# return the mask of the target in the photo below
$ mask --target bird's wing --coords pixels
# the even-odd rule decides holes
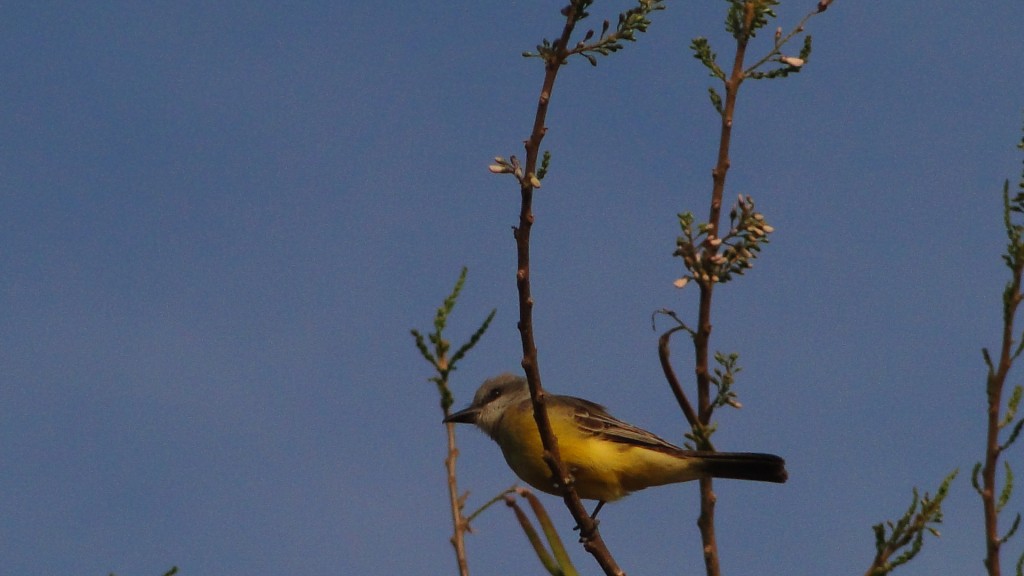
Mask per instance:
[[[613,441],[659,451],[672,453],[683,452],[682,449],[645,430],[622,421],[609,414],[603,406],[580,398],[563,396],[558,398],[573,406],[576,423],[582,431]]]

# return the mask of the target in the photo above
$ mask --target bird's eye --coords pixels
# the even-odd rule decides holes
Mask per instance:
[[[498,398],[501,394],[501,390],[499,389],[493,389],[490,393],[490,397],[492,400]]]

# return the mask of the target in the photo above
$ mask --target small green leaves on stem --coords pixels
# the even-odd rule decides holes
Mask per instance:
[[[781,27],[776,29],[772,48],[762,57],[743,71],[739,79],[770,79],[784,77],[800,72],[809,59],[812,48],[812,39],[810,35],[803,36],[803,44],[797,56],[783,54],[783,48],[796,37],[804,34],[807,21],[815,15],[825,11],[831,1],[820,1],[815,10],[806,15],[789,33],[784,35]],[[754,38],[758,30],[767,26],[770,20],[776,18],[774,7],[780,3],[775,0],[728,0],[730,5],[725,22],[725,28],[744,49],[749,40]],[[717,56],[706,38],[699,37],[692,40],[690,47],[694,55],[709,71],[711,75],[724,82],[728,79],[725,73],[717,62]],[[721,97],[713,90],[710,95],[713,106],[720,115],[724,115]],[[769,70],[762,69],[767,63],[775,63]]]
[[[1013,423],[1015,417],[1017,412],[1024,388],[1017,384],[1014,388],[1007,406],[1007,411],[1004,417],[998,424],[998,428],[1002,429]],[[998,450],[1000,453],[1009,448],[1018,437],[1024,424],[1024,418],[1017,421],[1004,443],[1000,444]]]
[[[720,352],[715,352],[714,359],[718,365],[709,376],[710,383],[715,386],[717,392],[711,406],[711,410],[727,405],[738,409],[742,407],[732,387],[735,381],[735,376],[741,369],[738,364],[738,353],[725,354]],[[683,435],[688,441],[685,446],[690,449],[703,450],[714,450],[711,438],[717,428],[716,422],[710,422],[706,425],[702,424],[696,415],[687,414],[687,418],[691,425],[691,430]],[[671,317],[675,318],[682,328],[694,335],[696,334],[684,325],[673,313],[668,313]],[[684,413],[692,412],[692,408],[684,408]]]
[[[681,257],[688,272],[674,283],[678,287],[682,287],[691,279],[703,285],[728,282],[736,275],[741,275],[753,266],[752,262],[759,254],[763,245],[768,243],[768,235],[774,231],[762,214],[756,211],[752,197],[740,195],[730,211],[730,228],[724,237],[715,236],[708,225],[703,223],[697,225],[697,234],[694,234],[694,216],[689,212],[677,215],[683,235],[677,238],[677,248],[673,255]]]
[[[735,380],[735,374],[742,370],[738,364],[738,353],[724,354],[720,352],[715,352],[714,359],[719,366],[713,369],[714,374],[708,378],[718,391],[712,405],[712,409],[728,405],[737,409],[742,408],[737,395],[731,388]]]
[[[717,55],[712,51],[708,39],[699,37],[692,40],[690,48],[693,52],[696,59],[700,60],[703,65],[709,70],[711,76],[724,81],[726,77],[725,73],[716,61]]]
[[[434,368],[437,375],[428,379],[437,385],[441,398],[441,408],[447,414],[454,401],[448,385],[448,378],[451,372],[455,370],[457,362],[462,359],[469,350],[476,345],[489,326],[496,313],[494,308],[480,326],[471,336],[469,340],[458,348],[449,358],[450,342],[443,337],[443,331],[467,277],[468,269],[463,267],[453,290],[436,311],[433,330],[426,337],[415,328],[410,331],[421,354]],[[433,350],[427,344],[428,340],[432,344]]]
[[[1024,224],[1014,223],[1012,215],[1024,213],[1024,190],[1011,199],[1009,195],[1009,180],[1004,183],[1003,197],[1004,211],[1004,225],[1009,240],[1006,252],[1003,256],[1003,260],[1012,271],[1024,266],[1024,242],[1022,242],[1022,233],[1024,233]],[[1021,183],[1024,188],[1024,176]]]
[[[492,310],[478,329],[473,333],[468,341],[462,345],[449,358],[450,344],[443,334],[444,329],[467,277],[468,269],[463,267],[452,291],[436,311],[433,330],[426,337],[416,329],[410,330],[420,354],[435,368],[436,374],[428,379],[436,384],[440,397],[440,406],[446,418],[454,401],[449,385],[449,374],[455,370],[458,363],[471,348],[475,346],[484,333],[495,316],[496,310]],[[448,444],[448,454],[445,460],[454,533],[451,539],[455,552],[460,574],[464,576],[468,574],[468,566],[464,541],[464,534],[469,531],[469,522],[462,513],[467,494],[459,495],[456,474],[456,461],[458,453],[455,443],[455,428],[453,423],[448,423],[446,429]],[[428,340],[432,347],[428,346]]]
[[[728,0],[730,4],[727,14],[725,26],[727,31],[738,40],[745,38],[754,38],[757,30],[767,25],[769,18],[776,18],[773,8],[779,4],[779,0],[758,0],[751,2],[747,0]],[[749,30],[744,26],[745,16],[748,9],[753,11],[753,16]]]
[[[622,49],[625,41],[636,42],[636,34],[646,32],[651,23],[649,17],[652,12],[665,9],[664,0],[636,0],[638,5],[618,15],[618,22],[614,32],[609,32],[612,24],[607,19],[603,22],[600,34],[597,34],[597,40],[591,41],[595,36],[595,32],[592,28],[586,32],[583,39],[563,54],[559,54],[554,43],[547,39],[543,39],[541,44],[536,47],[536,52],[524,52],[523,57],[537,57],[548,63],[564,64],[571,55],[580,55],[587,59],[593,67],[597,65],[597,55],[605,56]],[[593,1],[574,1],[572,5],[564,10],[563,14],[576,14],[575,21],[579,21],[589,15],[585,10]]]
[[[1004,461],[1004,475],[1003,486],[996,498],[998,458],[1018,439],[1024,420],[1015,421],[1023,393],[1019,385],[1012,390],[1003,415],[1002,398],[1007,377],[1024,346],[1024,340],[1015,344],[1015,317],[1019,305],[1024,298],[1021,289],[1024,282],[1024,224],[1018,223],[1024,210],[1024,174],[1020,182],[1021,192],[1011,198],[1009,192],[1009,180],[1005,181],[1002,191],[1004,226],[1008,241],[1006,250],[1002,256],[1004,262],[1010,270],[1010,279],[1003,289],[1003,326],[1001,342],[997,357],[993,357],[987,348],[982,351],[987,370],[986,387],[988,422],[984,464],[976,463],[972,476],[972,485],[981,497],[985,518],[986,555],[984,561],[988,573],[994,576],[1001,573],[1000,547],[1019,529],[1021,518],[1018,513],[1006,535],[1000,535],[998,524],[1000,514],[1009,501],[1013,491],[1014,475],[1009,463]],[[1005,441],[1000,443],[1000,434],[1013,423],[1012,428]],[[1022,566],[1018,562],[1018,575]],[[1020,147],[1024,150],[1024,139]]]
[[[1010,500],[1014,486],[1014,477],[1011,466],[1008,462],[1004,461],[1004,466],[1005,476],[1002,489],[994,507],[997,514],[1003,510]],[[972,486],[978,494],[984,499],[985,495],[980,479],[983,468],[982,463],[977,462],[972,470]],[[1006,535],[999,540],[1004,543],[1017,529],[1020,519],[1018,513],[1013,525]]]
[[[891,573],[895,568],[908,562],[919,553],[923,545],[923,538],[926,531],[937,537],[940,535],[934,525],[942,522],[942,502],[948,494],[949,487],[959,470],[953,470],[942,482],[934,497],[926,493],[922,499],[914,487],[911,505],[899,520],[880,523],[874,526],[876,555],[865,576],[880,576]],[[891,557],[898,553],[895,559]]]
[[[724,117],[725,113],[723,105],[722,97],[718,93],[713,87],[709,87],[708,89],[710,101],[720,116]]]
[[[541,161],[541,165],[537,172],[537,178],[543,180],[546,176],[548,170],[550,166],[551,156],[550,151],[546,150],[543,153]]]
[[[684,445],[685,448],[695,450],[714,450],[713,446],[711,442],[711,437],[717,429],[717,423],[712,422],[707,425],[693,428],[689,431],[684,433],[684,437],[688,440]]]

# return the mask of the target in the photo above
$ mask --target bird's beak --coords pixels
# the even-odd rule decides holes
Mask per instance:
[[[444,418],[443,423],[469,423],[471,424],[476,422],[480,409],[477,407],[471,406],[454,413]]]

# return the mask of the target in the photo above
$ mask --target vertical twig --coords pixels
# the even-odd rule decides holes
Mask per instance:
[[[982,470],[982,484],[981,495],[983,503],[986,545],[985,565],[990,576],[1001,575],[1000,550],[1004,538],[1000,536],[998,528],[998,517],[1000,505],[997,501],[996,476],[999,458],[1004,448],[999,441],[999,432],[1005,424],[1001,422],[1002,400],[1005,381],[1017,354],[1014,350],[1014,321],[1018,306],[1024,297],[1021,293],[1022,276],[1024,272],[1024,260],[1021,256],[1020,238],[1014,236],[1010,219],[1010,206],[1007,196],[1008,190],[1004,188],[1004,201],[1006,214],[1007,230],[1010,235],[1010,245],[1005,258],[1011,269],[1011,281],[1005,288],[1003,300],[1004,309],[1002,337],[998,365],[993,367],[986,349],[985,357],[988,364],[987,391],[987,429],[985,461]]]
[[[425,335],[415,328],[410,331],[418,350],[425,360],[431,365],[438,374],[428,379],[436,385],[440,398],[440,403],[445,419],[449,416],[453,398],[448,382],[448,378],[460,360],[475,346],[486,331],[497,312],[493,309],[483,322],[464,344],[449,356],[451,345],[443,333],[449,315],[452,311],[467,277],[468,269],[463,267],[453,289],[436,312],[434,322],[434,331]],[[469,520],[462,514],[466,496],[459,496],[457,484],[456,465],[458,450],[456,445],[454,423],[448,423],[446,427],[447,439],[447,454],[444,461],[447,474],[447,479],[453,526],[453,534],[450,540],[455,550],[460,576],[468,576],[468,564],[465,546],[465,534],[469,529]],[[433,344],[433,350],[427,343]]]
[[[468,576],[469,572],[465,544],[465,533],[468,529],[468,523],[463,516],[462,511],[464,500],[458,493],[456,469],[456,462],[459,453],[455,441],[454,423],[446,424],[447,432],[448,451],[444,462],[447,473],[447,481],[454,530],[450,541],[454,548],[460,576]]]
[[[734,113],[739,89],[744,79],[744,60],[755,13],[754,2],[747,2],[744,7],[743,30],[737,37],[737,47],[731,74],[725,81],[725,98],[720,130],[720,139],[716,165],[712,172],[713,186],[708,226],[708,234],[704,244],[705,258],[709,258],[717,253],[717,248],[709,241],[714,237],[719,237],[722,200],[730,162],[729,157]],[[715,283],[711,281],[701,281],[698,323],[693,339],[695,351],[695,373],[698,395],[697,415],[701,426],[706,427],[710,424],[712,409],[710,390],[711,386],[709,366],[709,345],[712,328],[711,319],[712,299]],[[703,477],[700,481],[700,514],[698,518],[698,525],[701,535],[707,576],[720,576],[720,566],[715,529],[714,509],[716,501],[712,479]]]
[[[530,388],[535,418],[545,452],[545,459],[563,491],[564,502],[578,525],[585,549],[593,555],[607,575],[624,575],[601,538],[596,523],[589,515],[573,486],[571,477],[561,459],[557,441],[552,429],[545,406],[545,394],[542,387],[532,319],[533,301],[530,280],[530,238],[534,217],[532,210],[534,186],[531,176],[536,173],[541,143],[546,133],[545,121],[556,77],[569,53],[568,43],[579,17],[576,2],[571,2],[564,10],[566,22],[560,37],[554,45],[554,55],[545,61],[545,75],[538,103],[531,135],[525,143],[526,159],[526,177],[521,180],[521,206],[518,226],[514,229],[517,251],[517,284],[520,315],[518,324],[523,352],[522,365]]]

